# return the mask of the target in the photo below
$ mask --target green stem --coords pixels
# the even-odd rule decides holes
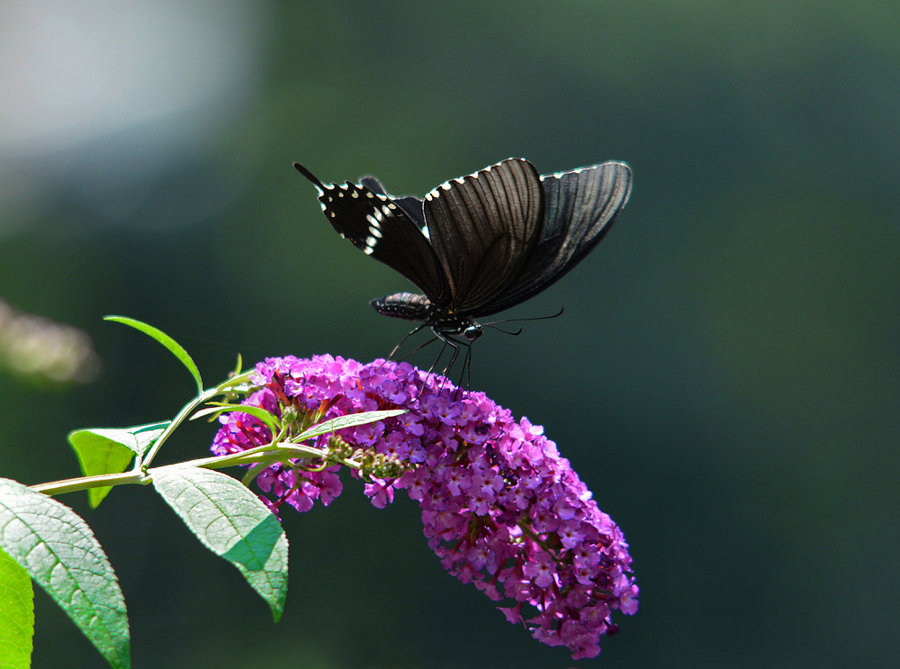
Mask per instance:
[[[203,392],[182,408],[163,433],[154,443],[151,448],[140,462],[136,462],[136,467],[145,468],[149,466],[163,444],[180,424],[200,405],[223,393],[229,387],[245,381],[252,374],[252,370],[225,381],[210,389]]]
[[[176,467],[198,467],[212,469],[221,469],[229,467],[261,463],[271,464],[301,457],[310,458],[318,458],[326,455],[323,450],[312,447],[288,443],[261,446],[238,453],[221,456],[212,456],[159,467],[151,469],[73,478],[33,485],[31,489],[49,495],[56,495],[99,487],[133,484],[145,485],[152,482],[153,470]]]
[[[54,495],[100,487],[128,484],[145,484],[150,482],[150,477],[140,470],[114,474],[107,474],[59,480],[30,486],[31,489],[49,495]]]
[[[165,466],[172,467],[189,466],[213,469],[267,462],[271,464],[299,457],[314,458],[324,457],[327,453],[322,449],[286,442],[283,443],[269,444],[232,454],[221,456],[213,456]]]

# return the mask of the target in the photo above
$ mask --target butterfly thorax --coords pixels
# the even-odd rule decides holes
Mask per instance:
[[[471,318],[459,315],[440,307],[432,302],[424,295],[406,292],[402,292],[371,300],[370,304],[380,314],[391,317],[420,322],[430,327],[439,335],[463,335],[468,341],[473,341],[482,335],[482,326]]]

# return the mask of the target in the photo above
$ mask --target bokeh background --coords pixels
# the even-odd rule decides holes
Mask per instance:
[[[539,316],[567,309],[560,319],[530,324],[519,338],[490,332],[474,349],[473,385],[545,428],[631,541],[642,606],[588,667],[893,667],[898,656],[900,359],[900,180],[900,4],[876,2],[390,2],[45,2],[4,4],[0,12],[0,295],[13,309],[75,326],[89,335],[101,367],[86,383],[63,383],[9,369],[0,374],[0,475],[34,483],[77,474],[64,435],[77,426],[127,426],[171,417],[191,395],[192,382],[176,362],[148,339],[100,319],[112,312],[140,318],[168,331],[191,351],[210,383],[222,378],[240,351],[249,363],[268,355],[330,353],[368,360],[388,353],[407,325],[378,316],[366,301],[409,284],[338,237],[322,217],[311,186],[289,167],[295,159],[335,182],[376,173],[392,192],[422,195],[437,184],[511,155],[527,157],[544,173],[611,159],[627,160],[636,171],[633,198],[609,236],[574,272],[509,316]],[[290,593],[280,625],[231,568],[204,551],[148,488],[119,489],[93,512],[80,494],[63,497],[89,520],[118,571],[130,610],[135,667],[563,667],[573,664],[564,650],[544,647],[504,620],[487,598],[447,576],[425,545],[415,505],[404,498],[380,512],[350,483],[332,507],[284,517],[292,544]],[[38,592],[34,667],[100,667],[101,659],[45,595]],[[164,461],[204,455],[213,432],[209,425],[192,425],[171,442]]]

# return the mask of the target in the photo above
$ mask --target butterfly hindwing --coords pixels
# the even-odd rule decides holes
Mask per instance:
[[[365,253],[384,263],[419,286],[432,302],[442,305],[449,300],[450,292],[444,273],[427,238],[417,224],[395,198],[362,185],[346,182],[342,184],[324,184],[301,165],[295,164],[296,168],[315,184],[320,193],[319,198],[324,214],[336,231]],[[384,191],[379,182],[368,182]]]
[[[394,196],[389,194],[381,182],[376,178],[372,176],[365,176],[360,179],[360,184],[377,194],[383,195],[389,198],[403,210],[410,217],[420,230],[425,229],[425,223],[423,205],[423,201],[413,196]]]
[[[485,312],[522,270],[539,238],[543,216],[543,194],[539,175],[531,163],[521,159],[508,159],[473,174],[446,182],[428,194],[424,202],[424,212],[430,241],[450,288],[450,310],[473,317]]]
[[[502,296],[491,304],[491,313],[498,312],[522,302],[542,291],[563,276],[591,251],[609,229],[630,196],[632,181],[632,171],[626,163],[612,161],[562,173],[541,176],[544,199],[544,223],[539,242],[518,277],[507,287]]]

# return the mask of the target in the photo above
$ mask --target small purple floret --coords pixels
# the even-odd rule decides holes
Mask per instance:
[[[419,371],[407,363],[377,360],[368,364],[325,355],[309,359],[271,358],[258,365],[252,382],[263,387],[244,402],[278,413],[278,405],[287,401],[310,412],[324,410],[323,419],[379,409],[405,408],[409,413],[367,425],[341,430],[339,434],[350,445],[391,455],[416,465],[397,479],[366,480],[364,492],[379,509],[393,501],[395,490],[403,490],[421,506],[424,529],[429,545],[446,569],[464,583],[472,583],[494,601],[505,600],[507,606],[498,607],[508,621],[527,625],[535,639],[552,646],[565,645],[576,659],[596,657],[601,636],[618,631],[610,616],[617,610],[630,615],[636,613],[638,589],[631,571],[631,558],[621,530],[593,501],[591,493],[540,427],[514,417],[480,392],[458,391],[447,379]],[[256,479],[273,510],[285,502],[300,511],[308,511],[317,499],[326,506],[342,492],[336,465],[314,472],[277,465],[262,472]],[[246,414],[225,414],[211,450],[217,454],[235,453],[267,443],[272,436],[259,420]]]

